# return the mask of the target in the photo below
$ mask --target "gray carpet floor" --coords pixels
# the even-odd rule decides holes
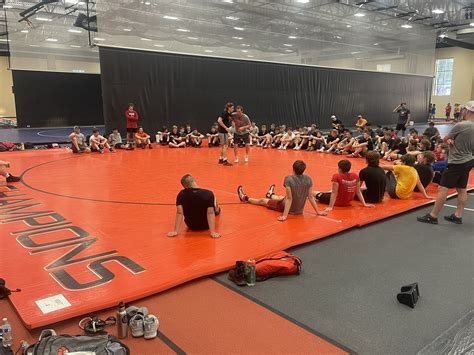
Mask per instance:
[[[239,288],[226,279],[226,274],[217,275],[217,279],[244,294],[294,320],[304,326],[314,330],[360,354],[415,354],[429,344],[474,308],[474,211],[466,211],[463,225],[454,225],[440,219],[440,224],[436,226],[422,224],[416,221],[416,217],[430,211],[430,206],[361,228],[347,231],[335,236],[294,248],[290,251],[303,259],[303,273],[299,276],[275,278],[258,284],[254,287]],[[402,285],[419,282],[421,299],[413,310],[397,302],[396,296]],[[470,195],[467,208],[474,209],[474,196]],[[455,210],[445,206],[442,216]],[[454,206],[457,199],[451,199],[447,203]]]

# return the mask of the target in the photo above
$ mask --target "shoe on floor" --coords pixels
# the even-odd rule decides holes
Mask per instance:
[[[417,221],[430,224],[438,224],[438,219],[434,217],[432,217],[429,213],[421,217],[417,217]]]
[[[249,197],[246,195],[242,186],[238,186],[238,188],[237,190],[239,198],[241,202],[248,202]]]
[[[130,320],[130,327],[132,334],[133,337],[140,337],[144,335],[144,318],[145,318],[142,314],[138,313],[137,312]]]
[[[237,157],[235,160],[234,158],[234,163],[239,163],[239,159]]]
[[[158,330],[159,326],[159,319],[155,316],[150,314],[145,317],[143,323],[144,321],[144,338],[147,339],[152,339],[156,337],[157,335]]]
[[[266,196],[266,198],[270,199],[273,194],[274,194],[275,184],[272,184],[269,188],[265,196]]]
[[[244,162],[248,162],[248,156],[245,156],[244,161]]]
[[[462,224],[462,218],[458,217],[454,214],[452,214],[448,216],[444,216],[444,219],[447,221],[457,224]]]
[[[219,159],[218,165],[219,164],[223,164],[224,162],[224,160],[223,159]]]
[[[6,178],[6,182],[18,182],[22,179],[21,178],[16,176],[10,175]]]
[[[224,160],[222,164],[224,165],[222,166],[231,166],[233,165],[229,162],[227,161],[229,160]]]

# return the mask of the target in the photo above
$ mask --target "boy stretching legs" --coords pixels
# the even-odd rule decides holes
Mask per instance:
[[[303,174],[306,168],[306,164],[301,160],[296,160],[293,165],[293,175],[286,176],[284,180],[284,184],[286,191],[285,196],[278,196],[274,194],[275,185],[271,185],[267,193],[265,198],[250,198],[244,191],[242,186],[238,186],[238,193],[240,201],[255,205],[264,206],[268,208],[283,213],[277,219],[282,222],[286,220],[289,214],[302,215],[307,198],[318,216],[326,215],[324,212],[319,210],[316,202],[311,193],[311,189],[313,185],[312,180],[309,176]]]

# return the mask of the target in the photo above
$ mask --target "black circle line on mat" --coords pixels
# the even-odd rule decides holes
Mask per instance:
[[[88,201],[93,202],[107,203],[118,204],[141,205],[156,206],[176,206],[175,203],[142,202],[124,201],[112,200],[104,200],[73,196],[65,195],[36,188],[25,181],[25,175],[32,170],[39,167],[49,164],[71,159],[75,159],[77,157],[73,156],[73,157],[64,158],[47,162],[41,163],[33,166],[25,170],[20,176],[22,184],[31,189],[45,194],[71,199]],[[219,203],[219,205],[237,205],[242,203],[240,202],[229,202],[225,203]]]

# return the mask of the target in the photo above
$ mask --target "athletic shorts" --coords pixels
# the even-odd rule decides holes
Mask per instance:
[[[285,204],[284,200],[280,200],[270,199],[268,202],[266,207],[271,210],[274,210],[280,212],[284,212]]]
[[[402,130],[406,130],[405,124],[403,123],[399,124],[401,123],[398,123],[395,130],[397,131]]]
[[[130,133],[135,133],[139,130],[136,128],[127,128],[127,132]]]
[[[331,196],[331,192],[321,192],[317,194],[316,195],[315,197],[317,201],[323,204],[329,205]]]
[[[250,137],[249,133],[246,133],[241,135],[236,133],[235,135],[234,133],[234,144],[250,144]]]
[[[453,188],[466,189],[469,178],[470,171],[474,166],[474,159],[470,161],[462,164],[448,164],[447,168],[443,172],[439,185],[448,188]]]
[[[76,148],[74,144],[73,143],[71,148],[74,154],[75,153],[80,153],[86,151],[87,151],[88,147],[85,146],[79,147],[79,152]]]
[[[228,137],[228,133],[219,133],[218,135],[219,139],[219,143],[221,146],[228,145],[229,138]]]
[[[113,146],[117,149],[122,149],[122,146],[126,145],[122,143],[117,143]]]

